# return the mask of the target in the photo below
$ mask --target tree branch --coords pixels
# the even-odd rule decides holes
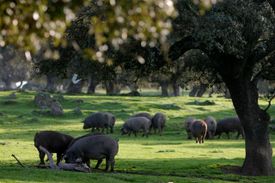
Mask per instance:
[[[183,54],[187,51],[193,49],[199,49],[199,44],[192,36],[188,36],[176,42],[170,47],[168,54],[168,57],[172,59],[172,60],[176,60],[177,59]]]
[[[14,158],[21,167],[25,167],[14,154],[10,155]]]
[[[90,168],[85,164],[69,163],[63,163],[61,162],[57,165],[55,165],[53,160],[52,155],[48,150],[41,146],[39,146],[39,149],[45,153],[46,154],[47,154],[50,164],[50,168],[53,169],[58,169],[58,170],[60,169],[74,171],[87,172],[85,173],[90,172]]]
[[[258,62],[260,61],[270,54],[275,50],[275,36],[270,39],[264,42],[263,45],[258,46],[252,53],[249,60],[253,60],[254,62]]]
[[[270,98],[268,102],[268,106],[264,109],[265,112],[269,109],[271,105],[271,101],[275,98],[275,90],[272,92],[273,94]]]

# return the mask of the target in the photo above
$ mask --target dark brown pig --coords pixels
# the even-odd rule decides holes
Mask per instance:
[[[196,118],[196,120],[192,122],[191,127],[191,132],[193,136],[196,140],[196,143],[204,143],[204,140],[207,133],[207,124],[202,120],[197,120]]]
[[[243,128],[240,121],[238,117],[228,117],[230,118],[225,118],[217,122],[217,127],[215,135],[217,135],[219,139],[222,134],[222,133],[226,133],[229,140],[230,136],[229,132],[237,132],[237,134],[236,138],[238,139],[241,134],[243,138],[244,137],[244,133]]]
[[[118,152],[119,147],[118,145],[118,141],[117,141],[106,135],[90,135],[92,136],[88,136],[80,138],[71,145],[66,152],[64,158],[67,164],[68,163],[88,163],[88,167],[89,165],[89,161],[92,160],[98,160],[97,164],[95,168],[99,168],[100,164],[102,163],[103,159],[106,159],[106,166],[105,171],[108,171],[110,166],[111,166],[111,171],[114,171],[115,157]]]
[[[57,153],[57,164],[61,161],[62,157],[64,154],[69,145],[73,140],[74,138],[71,136],[54,131],[40,131],[35,134],[34,141],[34,145],[37,149],[39,151],[40,163],[41,164],[45,164],[44,160],[45,154],[44,152],[39,149],[39,146],[41,146],[45,148],[51,153]]]

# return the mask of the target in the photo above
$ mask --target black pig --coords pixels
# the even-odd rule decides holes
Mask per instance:
[[[69,145],[73,140],[74,138],[71,136],[54,131],[40,131],[35,134],[34,141],[34,145],[37,149],[39,151],[40,163],[41,164],[45,164],[44,160],[45,154],[45,153],[40,150],[39,147],[40,146],[44,147],[45,148],[51,153],[57,153],[57,165],[61,160],[61,159]]]
[[[67,164],[68,163],[87,163],[90,167],[89,163],[90,159],[94,160],[98,160],[97,164],[95,168],[97,169],[100,165],[102,163],[103,159],[106,159],[106,166],[105,171],[108,171],[110,166],[111,166],[111,171],[115,170],[114,169],[115,159],[114,159],[119,150],[118,142],[110,137],[105,135],[90,135],[92,136],[88,136],[80,138],[71,145],[66,152],[64,158]]]
[[[243,128],[240,121],[238,117],[231,117],[229,118],[225,118],[217,122],[217,127],[215,135],[218,136],[219,139],[222,133],[226,133],[228,137],[229,140],[230,136],[229,132],[237,132],[237,134],[236,138],[238,139],[241,134],[243,138],[244,137],[244,133]]]

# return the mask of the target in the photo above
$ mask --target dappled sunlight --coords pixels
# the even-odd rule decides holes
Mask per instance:
[[[36,132],[44,130],[55,130],[77,137],[89,133],[91,130],[83,130],[81,121],[92,112],[101,111],[113,112],[117,119],[113,134],[109,134],[114,138],[119,140],[119,152],[116,158],[116,164],[115,169],[119,171],[144,172],[150,174],[159,173],[164,175],[171,174],[177,174],[186,177],[187,181],[191,175],[193,181],[197,174],[220,179],[220,166],[225,165],[241,165],[245,156],[244,139],[235,139],[235,135],[231,134],[232,139],[228,139],[225,135],[220,139],[206,140],[204,144],[196,144],[194,139],[190,140],[186,140],[186,133],[183,127],[183,123],[186,117],[191,116],[199,118],[205,118],[208,114],[220,119],[226,116],[235,116],[232,104],[230,100],[216,97],[211,98],[215,105],[198,105],[191,103],[197,100],[202,102],[210,98],[201,98],[200,99],[184,96],[175,98],[173,97],[130,97],[108,96],[68,95],[64,95],[65,100],[61,102],[65,110],[64,116],[60,117],[53,117],[49,115],[40,115],[30,113],[37,108],[32,102],[33,98],[31,94],[19,93],[18,96],[19,103],[14,106],[8,106],[8,110],[1,101],[9,92],[0,92],[0,112],[4,113],[0,120],[1,125],[0,132],[0,151],[0,167],[8,171],[12,168],[19,167],[11,154],[15,154],[23,164],[30,166],[37,165],[39,161],[38,153],[34,145],[33,139]],[[133,136],[122,136],[120,133],[121,126],[128,117],[137,112],[148,112],[152,114],[159,112],[164,112],[167,116],[167,121],[163,136],[153,134],[143,138],[140,132],[137,137]],[[75,101],[80,99],[84,101],[80,106],[83,114],[79,116],[75,115],[71,112],[76,105]],[[32,168],[36,173],[42,171],[40,175],[44,175],[46,170],[39,170]],[[40,178],[33,178],[29,182],[39,182]],[[7,176],[5,180],[13,181],[12,177]],[[94,172],[91,176],[96,177],[101,175]],[[113,177],[109,180],[117,180],[117,177]],[[117,182],[120,182],[121,175],[120,175]],[[95,161],[92,161],[92,165],[95,166]],[[130,177],[126,182],[132,180]],[[260,101],[260,103],[265,103],[265,101]],[[270,109],[274,112],[274,107]],[[273,140],[274,134],[271,135]],[[18,180],[26,181],[19,178]],[[56,157],[54,154],[54,161]]]

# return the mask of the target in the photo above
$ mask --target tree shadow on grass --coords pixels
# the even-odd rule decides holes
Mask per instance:
[[[8,164],[0,165],[0,180],[19,181],[47,182],[72,182],[79,180],[83,180],[80,182],[85,182],[95,180],[90,178],[107,177],[111,177],[115,174],[119,180],[121,179],[129,182],[133,178],[137,175],[141,175],[143,178],[148,177],[155,177],[157,183],[164,178],[162,177],[169,177],[170,179],[187,180],[191,180],[195,181],[197,178],[199,182],[209,182],[213,181],[222,182],[224,181],[229,182],[265,182],[274,180],[274,177],[248,177],[224,173],[223,168],[228,165],[233,166],[240,166],[243,160],[239,158],[233,159],[226,159],[222,158],[218,159],[200,158],[176,158],[172,159],[116,159],[115,173],[109,173],[98,171],[93,171],[89,174],[82,173],[48,170],[43,170],[32,167],[33,168],[18,168],[18,166]],[[35,163],[31,161],[23,163],[30,165]],[[128,176],[130,179],[124,180],[123,176]],[[92,160],[92,166],[95,166],[96,162]],[[103,169],[106,165],[103,163],[100,168]],[[45,179],[47,176],[47,181]]]

